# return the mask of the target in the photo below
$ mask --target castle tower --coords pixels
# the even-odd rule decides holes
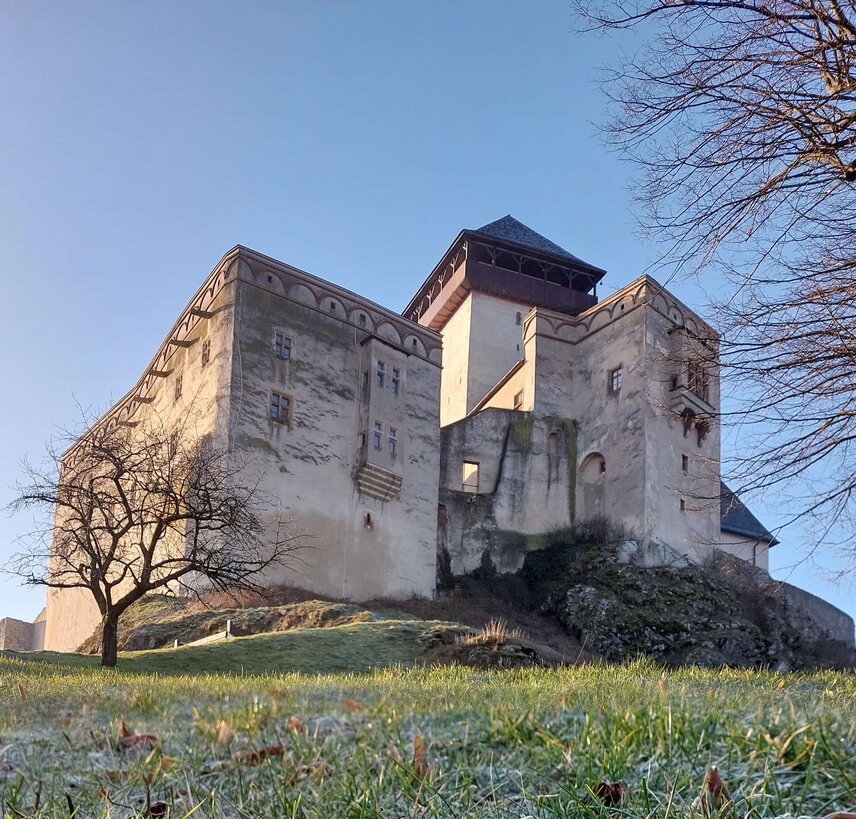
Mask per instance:
[[[466,416],[503,377],[523,358],[522,320],[532,307],[542,307],[570,315],[576,315],[597,303],[596,286],[606,272],[581,260],[512,217],[508,215],[477,230],[462,230],[402,314],[406,317],[443,334],[443,364],[440,419],[443,427]]]

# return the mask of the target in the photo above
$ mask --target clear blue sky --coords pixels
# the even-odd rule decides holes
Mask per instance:
[[[605,294],[638,276],[655,255],[636,240],[626,189],[630,169],[603,149],[593,124],[603,118],[604,102],[595,82],[598,66],[617,55],[614,43],[576,35],[566,0],[437,0],[426,4],[391,0],[283,0],[267,3],[160,2],[138,3],[0,0],[0,236],[2,295],[0,378],[4,393],[0,429],[0,504],[9,502],[23,455],[39,458],[45,438],[77,415],[76,403],[99,408],[119,398],[134,383],[183,306],[223,253],[238,242],[317,274],[400,311],[461,227],[477,227],[509,212],[574,253],[608,270]],[[819,569],[803,561],[798,531],[773,552],[774,572],[856,613],[851,586],[830,584]],[[43,603],[43,594],[0,576],[0,616],[34,617]],[[28,520],[3,516],[0,520],[0,563]],[[774,497],[752,504],[769,527],[779,520]],[[703,303],[700,289],[684,282],[672,288],[694,307]]]

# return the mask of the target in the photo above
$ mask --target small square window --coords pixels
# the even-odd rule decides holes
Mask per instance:
[[[385,383],[385,362],[378,360],[376,363],[376,376],[375,378],[377,386],[383,388]]]
[[[292,347],[292,343],[290,338],[286,336],[280,331],[274,331],[273,336],[273,352],[275,356],[287,360],[291,358]]]
[[[376,450],[380,450],[382,447],[382,434],[383,428],[382,423],[376,421],[374,425],[373,440],[373,445]]]
[[[210,355],[211,343],[210,339],[204,339],[201,350],[201,365],[204,366],[208,363],[210,359]]]
[[[513,409],[518,410],[522,409],[523,403],[523,391],[521,390],[514,395],[513,402]]]
[[[175,379],[174,386],[174,399],[177,400],[181,397],[182,394],[183,378],[182,374],[178,374]]]
[[[274,392],[271,394],[270,413],[271,420],[278,423],[287,423],[289,419],[289,415],[291,407],[291,402],[289,397],[280,393]]]
[[[475,462],[470,462],[464,461],[462,465],[462,491],[469,493],[478,493],[479,489],[479,463]]]
[[[620,391],[623,379],[623,368],[620,366],[610,371],[609,382],[611,392],[616,393]]]
[[[400,387],[400,370],[397,368],[393,368],[392,371],[391,388],[394,395],[397,396],[399,395]]]

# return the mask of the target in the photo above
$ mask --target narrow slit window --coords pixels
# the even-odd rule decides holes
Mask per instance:
[[[681,458],[682,470],[684,473],[688,473],[689,469],[689,458],[687,454],[682,454]]]
[[[380,450],[382,447],[382,440],[383,426],[381,422],[375,422],[374,426],[373,441],[373,445],[376,450]]]
[[[479,463],[464,461],[462,465],[462,491],[469,493],[478,493],[479,489]]]
[[[376,376],[375,374],[376,385],[381,388],[383,388],[385,384],[386,375],[385,368],[385,362],[378,360],[376,363]]]
[[[396,456],[398,451],[397,446],[398,443],[397,438],[397,428],[390,428],[388,442],[389,454],[394,457]]]
[[[182,394],[183,380],[183,374],[178,374],[175,379],[174,386],[174,398],[176,401],[180,398]]]
[[[515,322],[516,326],[521,326],[522,324],[522,314],[521,312],[517,312],[515,318]]]
[[[619,366],[610,371],[609,377],[610,391],[614,393],[619,392],[622,386],[623,378],[623,370],[622,366]]]
[[[521,390],[514,395],[513,402],[513,409],[518,410],[522,409],[523,405],[523,391]]]
[[[391,388],[394,395],[397,396],[399,395],[400,387],[400,370],[397,368],[393,368],[392,371]]]
[[[207,365],[210,359],[211,340],[206,338],[203,342],[201,350],[201,365],[203,366]]]

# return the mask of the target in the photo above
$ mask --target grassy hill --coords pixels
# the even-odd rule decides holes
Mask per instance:
[[[54,663],[0,657],[0,803],[11,817],[278,817],[533,817],[698,817],[705,771],[717,764],[734,800],[709,814],[734,817],[817,816],[856,805],[856,678],[845,673],[781,674],[759,671],[663,670],[652,663],[496,672],[457,668],[375,670],[369,673],[232,675],[193,673],[139,674],[143,664],[110,672],[79,666],[86,658]],[[301,650],[322,657],[322,629],[200,647],[211,653],[277,654],[284,640],[303,640]],[[350,635],[366,652],[383,646],[383,627],[391,634],[404,623],[343,626],[341,636]],[[622,804],[608,808],[596,795],[599,782],[627,782]],[[149,661],[205,657],[189,648],[148,654]],[[120,742],[121,721],[138,734]]]
[[[212,673],[250,675],[295,672],[311,673],[362,672],[373,668],[397,665],[411,665],[423,649],[416,639],[428,629],[442,624],[436,621],[390,619],[373,622],[359,622],[321,628],[299,628],[283,632],[259,634],[203,645],[188,645],[173,649],[121,652],[118,668],[129,673],[178,675]],[[97,667],[101,661],[97,655],[63,654],[52,652],[37,652],[25,655],[28,661],[41,661],[81,667]]]

